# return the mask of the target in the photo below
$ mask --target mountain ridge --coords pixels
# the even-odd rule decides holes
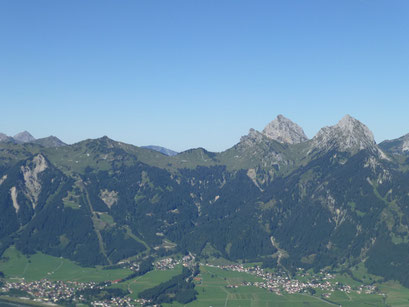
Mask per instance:
[[[357,149],[361,150],[372,146],[376,144],[373,133],[369,130],[367,126],[362,123],[358,120],[347,114],[335,125],[321,128],[311,140],[306,136],[302,127],[292,121],[279,113],[276,118],[266,125],[264,129],[260,132],[252,128],[250,129],[248,134],[241,137],[240,141],[250,138],[256,137],[256,132],[282,144],[294,145],[304,143],[308,141],[313,141],[314,146],[325,148],[326,144],[328,148],[333,145],[327,144],[328,138],[336,138],[344,144],[339,145],[342,150],[349,149]],[[17,134],[13,137],[8,136],[4,133],[0,133],[0,143],[6,141],[15,141],[19,143],[45,143],[50,142],[50,146],[63,146],[67,144],[53,135],[36,140],[28,131],[24,131]],[[139,146],[139,147],[151,149],[162,153],[168,156],[175,156],[178,152],[157,145]],[[361,137],[366,140],[359,141],[354,135],[353,125],[361,130]],[[405,135],[396,139],[382,141],[380,144],[403,138]],[[333,130],[338,130],[339,134],[345,138],[336,135]],[[405,152],[409,147],[409,143],[405,145]]]
[[[101,265],[118,262],[136,255],[189,252],[205,257],[216,255],[235,261],[262,261],[280,256],[280,265],[291,271],[299,267],[317,270],[326,267],[348,268],[362,262],[370,273],[396,280],[409,287],[409,265],[406,260],[409,249],[409,184],[409,158],[393,148],[401,148],[406,136],[392,146],[377,145],[367,127],[351,117],[345,117],[336,125],[326,128],[312,139],[294,144],[277,141],[253,129],[234,146],[221,153],[209,152],[202,148],[190,149],[172,157],[144,148],[112,140],[106,136],[59,147],[46,147],[33,143],[0,143],[0,244],[0,253],[13,244],[22,252],[28,254],[40,251],[47,254],[69,258],[83,265]],[[384,160],[378,149],[389,158]],[[387,247],[389,254],[379,252]]]

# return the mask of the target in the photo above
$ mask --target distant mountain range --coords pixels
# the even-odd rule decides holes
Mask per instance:
[[[44,137],[46,138],[35,139],[28,131],[24,131],[17,134],[13,137],[8,136],[2,133],[0,133],[0,142],[7,142],[20,144],[27,143],[38,144],[44,147],[57,147],[64,146],[68,145],[66,144],[56,137],[54,136]]]
[[[24,131],[17,134],[13,137],[8,136],[4,133],[0,133],[0,142],[8,142],[21,144],[24,143],[29,143],[38,144],[44,147],[55,147],[66,146],[67,144],[62,141],[58,138],[54,136],[47,137],[38,139],[34,138],[28,131]],[[141,147],[144,148],[150,149],[161,153],[168,156],[173,156],[178,154],[178,152],[160,146],[150,145]]]
[[[86,140],[72,145],[59,146],[58,139],[49,138],[45,144],[24,132],[12,138],[0,133],[0,254],[12,244],[27,255],[38,251],[51,255],[66,257],[84,265],[113,264],[138,254],[164,255],[179,252],[190,252],[202,257],[223,257],[231,260],[258,262],[268,260],[290,272],[299,267],[317,270],[326,267],[345,270],[358,264],[364,265],[369,273],[398,281],[409,287],[409,135],[376,144],[372,133],[364,124],[348,115],[332,126],[322,128],[313,138],[308,139],[302,128],[280,114],[260,132],[253,129],[231,148],[219,153],[209,152],[202,148],[191,149],[175,155],[157,148],[143,148],[112,140],[107,137]]]

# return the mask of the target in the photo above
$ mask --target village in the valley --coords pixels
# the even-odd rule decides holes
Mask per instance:
[[[264,269],[258,266],[248,266],[241,264],[219,265],[204,263],[198,263],[202,269],[211,268],[249,274],[254,276],[259,277],[260,281],[243,281],[239,283],[226,284],[225,288],[254,287],[263,288],[277,295],[303,293],[308,294],[320,290],[322,299],[329,298],[334,291],[341,291],[347,294],[354,292],[358,294],[370,294],[379,293],[378,289],[373,285],[363,285],[353,287],[336,281],[335,275],[322,271],[316,274],[304,271],[302,268],[298,269],[295,277],[290,278],[287,272],[280,270],[270,270]],[[89,303],[95,306],[143,306],[149,304],[149,301],[141,299],[131,299],[128,295],[120,296],[113,296],[109,299],[89,302],[83,294],[82,290],[91,289],[100,290],[119,282],[122,280],[108,281],[104,283],[87,282],[89,283],[70,281],[52,281],[45,279],[34,281],[26,281],[22,278],[18,279],[5,281],[0,289],[0,293],[11,293],[22,298],[23,294],[27,294],[36,301],[51,304],[58,304],[62,302]],[[192,267],[198,264],[194,256],[190,254],[178,259],[170,257],[158,260],[153,263],[155,270],[172,270],[181,265],[188,267]],[[134,262],[123,263],[123,265],[136,272],[139,268],[138,263]],[[199,274],[195,279],[195,283],[201,283],[202,279]]]

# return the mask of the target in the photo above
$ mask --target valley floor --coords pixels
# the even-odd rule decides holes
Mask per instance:
[[[300,270],[294,277],[289,278],[283,273],[267,269],[262,270],[253,264],[243,265],[214,263],[201,263],[200,272],[194,279],[197,299],[185,306],[200,307],[230,307],[309,306],[342,306],[346,307],[361,306],[409,306],[409,290],[394,282],[380,283],[375,276],[366,273],[363,266],[357,266],[348,274],[322,272],[317,274]],[[32,255],[29,259],[11,247],[0,260],[0,271],[5,274],[0,295],[9,294],[10,287],[15,287],[11,293],[15,295],[14,301],[37,305],[51,304],[52,300],[48,291],[59,287],[61,293],[67,294],[81,287],[94,287],[99,283],[108,281],[113,282],[107,288],[126,291],[126,297],[114,301],[106,302],[106,306],[113,305],[138,305],[138,294],[144,290],[154,287],[181,273],[183,265],[187,266],[192,260],[170,258],[157,262],[155,269],[141,276],[122,281],[133,272],[128,268],[105,269],[101,267],[91,268],[83,268],[68,260],[41,254]],[[31,299],[42,299],[35,302],[20,299],[28,292]],[[162,306],[184,306],[178,302]]]

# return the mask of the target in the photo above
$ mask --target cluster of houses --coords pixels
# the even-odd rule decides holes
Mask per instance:
[[[260,281],[251,282],[245,281],[238,284],[232,284],[225,286],[228,288],[237,288],[240,286],[253,286],[268,290],[278,295],[310,292],[311,289],[323,291],[322,297],[329,299],[333,291],[338,290],[347,293],[354,291],[359,294],[372,294],[377,292],[376,286],[370,285],[361,285],[358,287],[353,287],[337,282],[334,275],[325,272],[321,272],[317,274],[312,274],[299,269],[297,273],[297,278],[290,278],[286,272],[282,271],[273,272],[270,270],[265,270],[258,266],[245,266],[240,264],[224,265],[219,265],[205,264],[201,263],[201,265],[226,270],[250,274],[259,277]],[[22,278],[17,281],[5,281],[0,290],[3,294],[17,291],[21,291],[26,293],[37,300],[51,304],[63,301],[84,302],[87,300],[77,291],[87,289],[102,289],[107,285],[93,282],[86,283],[71,281],[52,281],[45,279],[37,281],[26,281]],[[155,269],[160,270],[170,270],[181,264],[187,267],[195,265],[195,258],[192,254],[188,254],[181,259],[175,259],[170,257],[159,260],[154,263]],[[108,300],[91,302],[93,306],[100,306],[104,307],[113,306],[127,306],[144,305],[150,302],[142,299],[134,300],[129,297],[114,297]],[[133,271],[139,270],[139,264],[131,262],[130,267]]]
[[[77,299],[80,301],[84,299],[84,298],[80,296],[76,298],[75,295],[78,290],[82,290],[88,288],[98,288],[97,284],[93,282],[86,283],[67,281],[51,281],[46,279],[42,279],[37,281],[26,281],[23,279],[19,279],[19,281],[13,281],[5,282],[0,290],[1,292],[6,293],[14,290],[22,291],[33,297],[37,298],[41,298],[42,301],[47,302],[55,303],[59,301],[68,301],[72,300]]]
[[[331,274],[323,272],[316,274],[305,273],[299,268],[297,274],[301,279],[290,278],[285,272],[270,272],[263,269],[258,266],[248,267],[239,264],[219,266],[207,264],[207,266],[214,267],[221,269],[247,273],[253,275],[260,277],[263,281],[251,282],[245,281],[238,285],[227,285],[228,288],[236,288],[239,286],[253,286],[266,289],[278,295],[285,293],[291,294],[308,292],[311,289],[318,289],[325,292],[328,298],[335,289],[347,293],[355,291],[359,294],[363,293],[368,294],[376,293],[376,287],[372,285],[362,285],[353,289],[351,286],[342,284],[334,280],[335,276]]]
[[[95,307],[100,306],[104,307],[119,306],[128,307],[137,305],[136,304],[134,304],[138,302],[133,300],[129,297],[113,297],[112,299],[103,301],[96,301],[91,303],[91,305]]]
[[[170,258],[166,258],[156,261],[154,264],[154,266],[156,270],[170,270],[175,268],[181,262],[180,260],[176,260],[172,258],[168,257]]]
[[[33,297],[35,301],[46,303],[58,303],[62,301],[71,301],[79,303],[83,303],[87,301],[83,295],[77,295],[78,291],[86,289],[103,289],[106,285],[100,285],[93,282],[84,283],[72,281],[52,281],[45,279],[37,281],[26,281],[23,279],[19,279],[19,281],[5,282],[0,290],[4,294],[12,292],[21,291]],[[109,300],[101,301],[97,301],[90,303],[94,306],[136,306],[135,301],[128,297],[114,297]]]
[[[195,261],[195,259],[194,255],[190,254],[186,255],[181,258],[183,259],[177,260],[171,257],[166,258],[158,260],[154,264],[155,269],[160,270],[169,270],[174,269],[177,265],[181,264],[186,267],[190,267],[194,265]]]
[[[130,263],[128,268],[133,271],[136,272],[140,270],[140,264],[136,262],[131,262],[133,263]]]

